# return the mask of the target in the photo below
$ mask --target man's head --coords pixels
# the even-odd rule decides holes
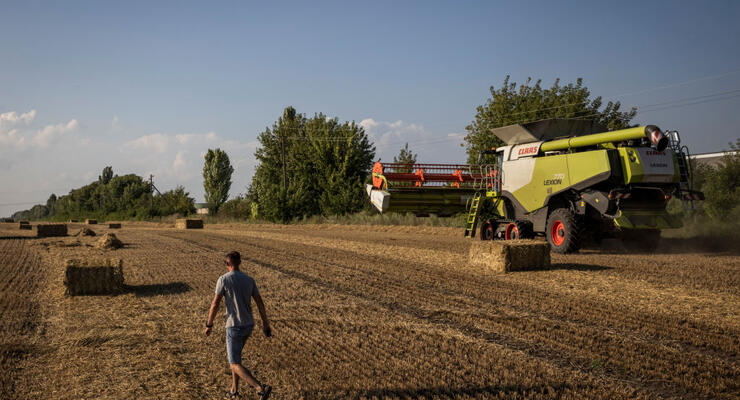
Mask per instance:
[[[225,257],[225,261],[227,266],[232,269],[238,269],[240,265],[241,261],[240,253],[236,251],[232,251],[228,253],[227,253]]]

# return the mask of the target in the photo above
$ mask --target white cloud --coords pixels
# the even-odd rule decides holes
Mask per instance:
[[[74,119],[66,123],[62,123],[54,125],[48,125],[34,134],[32,143],[42,148],[49,147],[55,139],[67,133],[76,131],[79,127],[78,121]]]
[[[17,112],[13,111],[0,114],[0,128],[6,124],[14,124],[22,121],[25,125],[29,125],[34,119],[36,115],[36,110],[32,110],[30,111],[19,115]]]
[[[213,132],[197,133],[154,133],[125,138],[120,135],[100,135],[89,132],[75,119],[43,126],[34,126],[36,111],[24,113],[10,112],[0,114],[0,188],[1,203],[45,202],[50,193],[65,194],[71,189],[89,183],[97,177],[105,166],[112,166],[116,174],[133,173],[146,178],[152,173],[158,189],[165,191],[182,184],[198,202],[203,199],[202,176],[203,156],[208,148],[221,148],[229,154],[235,170],[231,192],[232,196],[244,192],[251,179],[255,165],[254,153],[257,147],[257,141],[242,141],[227,139]],[[20,209],[29,206],[0,206],[0,216],[7,216]]]
[[[163,153],[167,151],[168,147],[169,138],[167,135],[160,133],[156,133],[139,137],[136,139],[124,143],[124,147],[140,151],[152,150],[157,153]]]
[[[411,151],[417,154],[419,162],[461,162],[465,159],[464,152],[459,145],[464,134],[454,133],[445,134],[430,132],[422,124],[410,123],[399,120],[392,122],[378,121],[372,118],[366,118],[359,123],[365,130],[370,138],[376,145],[376,158],[389,162],[407,142]]]
[[[0,114],[0,144],[7,148],[11,149],[15,152],[24,151],[32,147],[48,148],[60,136],[77,131],[79,127],[77,120],[73,119],[65,123],[61,123],[45,126],[40,129],[34,129],[30,126],[36,118],[36,109],[25,113],[19,114],[13,111]]]

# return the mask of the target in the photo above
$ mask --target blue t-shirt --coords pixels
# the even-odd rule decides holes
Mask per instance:
[[[235,270],[220,276],[217,282],[215,293],[223,297],[226,308],[226,327],[254,326],[254,321],[251,308],[251,298],[259,293],[254,279],[241,271]]]

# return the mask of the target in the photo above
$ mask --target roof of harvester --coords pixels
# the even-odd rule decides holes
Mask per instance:
[[[538,121],[521,124],[515,124],[491,129],[494,134],[508,145],[552,140],[558,138],[587,135],[600,132],[604,132],[608,129],[591,120],[567,119],[547,119]]]

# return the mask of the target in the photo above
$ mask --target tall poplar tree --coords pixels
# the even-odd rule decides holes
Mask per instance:
[[[203,170],[205,197],[206,201],[213,212],[217,213],[219,208],[228,198],[228,194],[232,183],[231,178],[234,170],[225,151],[217,148],[215,150],[209,149],[206,154]]]

